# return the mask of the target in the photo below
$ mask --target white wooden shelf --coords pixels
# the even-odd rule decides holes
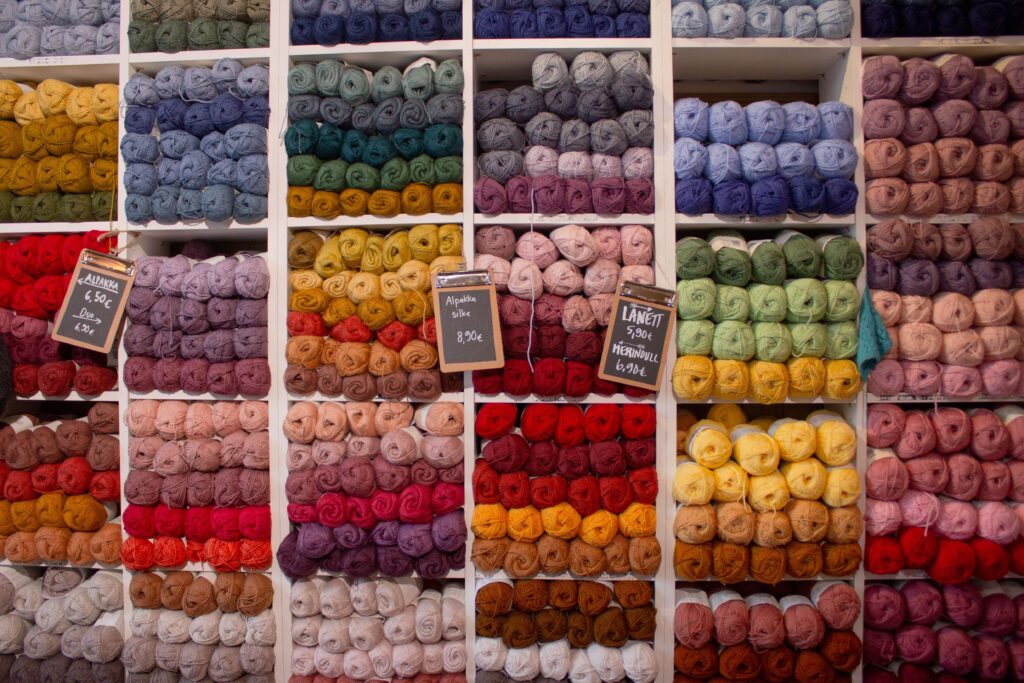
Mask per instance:
[[[266,236],[267,230],[266,221],[251,225],[232,221],[225,223],[209,223],[211,222],[163,224],[152,221],[145,224],[127,224],[126,231],[156,238],[174,241],[193,239],[209,239],[218,240],[249,239]]]
[[[288,54],[292,62],[316,61],[334,58],[368,68],[376,69],[386,65],[404,67],[410,62],[421,57],[428,57],[437,61],[462,57],[463,40],[441,40],[428,43],[412,41],[380,42],[364,45],[343,44],[326,47],[319,45],[292,45],[288,47]]]
[[[286,223],[288,228],[294,230],[322,230],[331,232],[350,227],[360,227],[370,230],[383,229],[424,224],[461,224],[463,220],[463,212],[451,214],[430,213],[417,216],[402,214],[392,217],[376,217],[369,214],[357,217],[342,216],[329,220],[314,218],[288,218]]]
[[[848,228],[856,223],[855,215],[838,216],[824,215],[807,217],[794,214],[790,214],[784,217],[771,217],[731,216],[712,214],[693,216],[677,213],[675,219],[677,228],[729,228],[743,230],[763,229],[767,230],[796,229],[800,230],[822,228]]]
[[[89,221],[87,222],[52,222],[30,223],[0,223],[0,235],[14,237],[37,234],[65,233],[70,234],[87,232],[96,230],[103,231],[111,230],[112,224],[108,221]]]
[[[368,402],[380,403],[385,402],[397,402],[418,404],[423,403],[446,402],[451,402],[462,403],[465,395],[461,392],[443,392],[438,398],[427,401],[407,397],[399,399],[388,399],[377,396]],[[317,402],[346,402],[350,400],[342,396],[330,397],[319,392],[315,392],[307,395],[303,395],[292,393],[288,393],[288,401],[294,403],[306,401]]]
[[[925,404],[932,404],[937,403],[946,404],[975,403],[1020,403],[1023,399],[1019,397],[1001,397],[979,396],[964,398],[949,397],[944,395],[922,396],[917,396],[906,394],[901,394],[893,396],[880,396],[873,394],[867,394],[867,403],[872,404],[886,404],[891,403],[900,404],[904,403]]]
[[[519,213],[487,214],[477,213],[473,216],[474,224],[481,225],[504,225],[512,228],[549,227],[559,227],[564,225],[573,224],[585,226],[600,226],[638,224],[651,226],[655,224],[655,214],[618,214],[612,215],[588,214],[555,214],[551,215]]]
[[[633,397],[622,394],[616,394],[609,396],[600,395],[591,393],[583,397],[573,397],[562,395],[551,397],[544,397],[531,394],[524,396],[511,395],[504,393],[489,395],[475,392],[475,402],[479,404],[488,403],[518,403],[523,404],[542,403],[565,404],[613,404],[620,405],[628,403],[645,404],[655,404],[657,400],[656,396]]]
[[[675,81],[706,80],[803,80],[816,79],[827,73],[837,62],[846,58],[852,45],[850,40],[779,38],[737,38],[733,39],[711,38],[675,38],[672,42],[674,69],[673,77]]]
[[[920,37],[876,39],[862,38],[859,42],[865,57],[879,54],[894,55],[903,59],[913,57],[929,57],[948,52],[963,54],[978,59],[992,59],[1019,52],[1024,46],[1024,36],[983,37],[979,36],[961,36],[959,37]]]
[[[907,222],[917,223],[922,221],[937,225],[949,223],[959,223],[968,224],[978,218],[979,214],[968,213],[970,214],[939,214],[928,217],[919,217],[903,215],[899,216],[880,216],[869,214],[866,217],[867,224],[871,225],[899,218]],[[1024,214],[1000,214],[1008,223],[1024,223]]]
[[[869,581],[898,581],[918,579],[926,579],[931,580],[926,570],[904,570],[894,574],[876,574],[869,572],[865,572],[865,579]],[[1024,575],[1009,573],[998,580],[1009,580],[1024,579]]]
[[[513,581],[528,578],[550,580],[571,580],[608,581],[612,582],[621,581],[632,581],[639,580],[654,581],[654,576],[647,576],[635,574],[630,574],[622,575],[603,573],[595,576],[582,576],[567,572],[555,575],[542,572],[532,577],[514,577],[503,571],[489,572],[478,571],[478,573],[490,580],[498,580]]]
[[[118,54],[110,55],[48,56],[37,57],[26,60],[21,60],[8,58],[0,59],[0,78],[38,82],[48,77],[59,78],[74,85],[94,84],[100,82],[118,82],[119,66],[121,62]]]
[[[271,48],[242,48],[244,49],[189,50],[173,53],[154,52],[142,53],[129,53],[128,62],[134,71],[154,71],[169,65],[196,66],[209,66],[221,59],[228,58],[235,59],[246,65],[257,63],[268,63],[272,53]]]
[[[248,398],[237,395],[230,396],[208,393],[210,392],[194,393],[180,391],[172,393],[167,393],[156,391],[150,392],[129,392],[129,400],[142,400],[146,399],[153,400],[201,401],[246,401],[251,400],[266,401],[267,397],[253,398]]]
[[[119,400],[120,393],[117,389],[92,396],[80,394],[76,390],[65,396],[46,396],[39,392],[27,397],[21,396],[15,396],[13,400],[23,401],[86,402],[99,402],[103,401],[116,402]]]

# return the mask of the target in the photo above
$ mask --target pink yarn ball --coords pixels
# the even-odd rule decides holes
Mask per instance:
[[[906,461],[905,465],[908,473],[909,487],[915,489],[932,493],[941,493],[947,485],[949,480],[949,474],[945,458],[940,455],[934,453]]]
[[[965,541],[973,537],[978,527],[978,512],[972,504],[956,500],[945,500],[940,502],[939,517],[935,527],[937,534],[950,539]]]

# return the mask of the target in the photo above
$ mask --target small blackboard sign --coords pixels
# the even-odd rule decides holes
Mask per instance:
[[[112,347],[121,323],[128,296],[135,277],[135,268],[133,262],[83,249],[71,280],[51,336],[58,341],[105,353]]]
[[[433,303],[438,330],[437,335],[440,368],[446,372],[500,368],[504,365],[503,348],[499,324],[496,292],[487,271],[467,271],[455,273],[441,273],[436,276],[433,289]]]
[[[620,284],[612,303],[612,313],[605,337],[605,341],[597,375],[603,379],[657,392],[659,387],[675,317],[675,292],[630,282]]]

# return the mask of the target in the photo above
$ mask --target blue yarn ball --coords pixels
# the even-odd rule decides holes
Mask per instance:
[[[251,154],[265,154],[267,150],[267,130],[254,124],[243,123],[235,126],[224,134],[225,148],[229,157],[236,160],[243,156]]]
[[[538,35],[542,38],[555,38],[567,36],[567,25],[563,11],[561,9],[552,7],[540,7],[536,10],[538,29]]]
[[[291,0],[291,5],[293,20],[297,18],[315,18],[320,15],[321,10],[322,0]]]
[[[292,19],[290,26],[290,41],[292,45],[311,45],[316,44],[314,29],[315,25],[315,19],[297,17]]]
[[[763,100],[749,104],[744,111],[747,120],[748,138],[749,142],[761,142],[770,145],[778,144],[781,139],[786,126],[785,112],[780,104],[770,100]]]
[[[820,116],[820,139],[834,139],[851,140],[853,135],[853,115],[852,108],[847,104],[836,101],[827,101],[819,104],[817,108]]]
[[[713,201],[714,213],[726,215],[744,215],[749,213],[750,203],[750,189],[747,183],[741,180],[735,180],[717,184],[713,188]]]
[[[156,105],[156,122],[158,130],[162,133],[164,133],[184,128],[184,124],[185,116],[190,106],[179,97],[161,99]]]
[[[530,10],[516,10],[509,15],[509,25],[510,37],[518,39],[525,38],[538,38],[538,33],[537,22],[535,13]]]
[[[708,36],[715,38],[735,38],[743,36],[746,26],[746,13],[740,5],[732,3],[727,3],[713,6],[708,9]]]
[[[263,154],[255,154],[241,157],[237,162],[236,181],[234,185],[240,192],[250,194],[267,196],[269,189],[268,155]]]
[[[712,185],[707,179],[693,179],[691,180],[681,180],[676,182],[675,191],[675,204],[677,212],[687,215],[698,215],[711,213],[713,207],[712,200]]]
[[[156,166],[158,185],[176,185],[180,184],[180,160],[164,157],[159,160]]]
[[[853,10],[849,0],[827,0],[816,8],[818,28],[818,34],[824,39],[841,39],[849,37],[853,23]]]
[[[353,12],[345,19],[345,34],[351,44],[367,44],[374,41],[377,36],[377,21],[375,15],[364,12]]]
[[[816,143],[811,149],[815,162],[817,175],[826,178],[850,178],[856,169],[858,158],[857,152],[850,142],[838,139],[828,139]]]
[[[146,74],[140,73],[134,73],[124,87],[124,97],[127,105],[155,106],[161,99],[156,91],[154,79]]]
[[[788,184],[786,180],[780,176],[774,176],[754,182],[751,186],[750,191],[751,209],[753,214],[760,217],[769,216],[781,216],[788,212],[790,201]]]
[[[862,4],[862,32],[864,37],[873,38],[887,38],[896,36],[899,32],[900,17],[898,9],[894,6],[887,4]],[[966,16],[963,22],[966,26]]]
[[[176,210],[179,218],[183,221],[189,222],[201,220],[203,216],[202,191],[197,189],[188,189],[186,188],[181,190],[178,196]]]
[[[971,27],[967,12],[959,5],[941,6],[936,9],[934,27],[936,36],[959,36],[976,33]],[[874,26],[874,30],[883,30],[887,27],[880,28]],[[896,15],[895,8],[891,9],[894,17]],[[893,28],[893,35],[897,32],[897,28]]]
[[[428,42],[439,40],[442,35],[442,31],[441,18],[438,12],[432,9],[427,9],[420,12],[417,12],[409,16],[408,20],[409,26],[409,34],[412,40],[420,42]]]
[[[210,105],[205,102],[197,102],[190,105],[185,115],[184,127],[186,131],[199,138],[201,138],[216,130],[211,117]]]
[[[154,79],[154,86],[158,95],[161,99],[174,98],[180,98],[181,94],[182,85],[185,73],[185,67],[178,65],[170,65],[160,69]]]
[[[183,130],[179,130],[161,136],[159,144],[161,154],[165,157],[173,159],[181,159],[187,153],[201,148],[201,142],[198,138]]]
[[[379,32],[382,41],[390,42],[407,41],[411,39],[410,24],[410,19],[404,15],[391,13],[383,15],[379,18]]]
[[[120,144],[120,149],[123,160],[127,163],[155,163],[161,153],[157,140],[154,136],[135,133],[127,133],[122,136]]]
[[[858,188],[854,181],[843,179],[829,179],[824,182],[825,208],[826,212],[833,215],[844,215],[853,213],[858,197]]]
[[[214,86],[219,93],[232,91],[237,83],[237,79],[243,68],[242,64],[238,60],[230,58],[222,58],[213,64],[211,69]]]
[[[179,170],[181,187],[185,189],[201,190],[207,186],[207,174],[212,165],[212,160],[201,151],[191,151],[183,156],[180,162]]]
[[[143,224],[147,223],[153,219],[151,200],[149,196],[133,194],[128,194],[125,199],[124,207],[126,219],[133,224]]]
[[[124,120],[124,127],[127,132],[143,134],[147,134],[151,133],[154,127],[156,119],[156,109],[150,106],[130,105],[126,110]]]
[[[691,138],[683,137],[677,139],[674,144],[673,164],[676,179],[696,179],[703,177],[708,160],[708,152],[703,144]]]
[[[221,132],[225,132],[235,125],[242,122],[243,112],[243,101],[239,99],[230,93],[221,93],[209,104],[209,114],[211,122],[215,129]]]
[[[803,144],[791,142],[783,142],[775,147],[779,173],[787,179],[799,176],[808,176],[813,175],[815,168],[815,162],[814,157],[809,148]]]
[[[391,141],[399,155],[405,159],[410,160],[424,153],[423,136],[423,132],[418,130],[403,128],[396,131],[391,137]]]
[[[686,38],[698,38],[707,36],[709,28],[709,20],[707,11],[700,3],[690,0],[686,0],[673,6],[671,17],[673,37]]]
[[[242,103],[242,122],[255,124],[265,128],[269,126],[269,98],[265,95],[260,95],[245,99]]]
[[[805,39],[813,39],[817,37],[818,33],[817,13],[812,7],[805,5],[798,5],[785,9],[783,17],[783,27],[782,36]]]
[[[510,37],[510,23],[508,15],[504,11],[488,8],[477,10],[474,15],[474,37],[482,39],[497,39]]]
[[[181,190],[175,186],[159,186],[151,196],[151,203],[153,219],[162,224],[172,224],[178,222],[177,205],[177,200]]]
[[[237,186],[237,162],[230,159],[224,159],[213,163],[210,168],[207,174],[207,184],[212,185],[221,184]]]
[[[774,147],[762,142],[749,142],[739,147],[739,155],[743,178],[749,183],[775,175],[778,171],[778,163]]]
[[[605,15],[592,15],[592,19],[593,33],[594,37],[609,38],[616,37],[616,27],[613,19]]]
[[[785,118],[785,129],[781,138],[781,142],[792,142],[806,145],[819,138],[821,126],[821,119],[817,108],[812,104],[805,102],[789,102],[782,106]]]
[[[341,153],[343,160],[349,163],[355,163],[361,161],[363,153],[368,142],[368,137],[360,131],[349,129],[343,133],[343,139]],[[420,140],[422,145],[422,134]]]
[[[708,136],[711,141],[732,145],[740,145],[748,140],[748,133],[745,114],[742,106],[734,101],[719,101],[709,107]]]
[[[344,41],[345,31],[345,21],[343,17],[335,15],[321,15],[314,20],[313,29],[313,39],[316,44],[326,47],[337,45]]]
[[[146,195],[147,196],[151,195],[159,184],[157,170],[153,164],[143,163],[130,163],[126,165],[124,178],[125,190],[130,194]]]
[[[461,11],[451,10],[441,12],[442,39],[460,39],[462,35],[462,24],[463,20]]]
[[[799,176],[789,179],[790,198],[793,210],[802,214],[819,214],[825,209],[825,191],[822,183],[813,177],[805,176]]]
[[[215,131],[209,134],[202,139],[199,144],[199,148],[213,161],[220,161],[228,158],[227,152],[225,147],[223,134]]]
[[[594,19],[587,7],[583,5],[575,5],[565,8],[564,13],[566,25],[566,33],[569,38],[584,38],[595,36]]]
[[[253,194],[241,193],[235,197],[234,206],[234,212],[236,220],[240,223],[245,224],[252,224],[266,219],[268,212],[268,202],[267,197]]]
[[[723,182],[737,180],[742,177],[742,170],[738,151],[734,147],[720,143],[712,143],[707,146],[708,160],[705,169],[705,176],[711,183],[716,185]]]
[[[675,101],[673,108],[673,122],[675,137],[688,137],[703,142],[707,140],[709,132],[709,107],[706,102],[698,98],[683,98]]]
[[[639,13],[631,12],[622,12],[615,19],[617,36],[621,38],[638,38],[650,36],[650,22],[648,16]]]
[[[208,221],[223,222],[228,220],[232,217],[234,201],[234,189],[228,185],[210,185],[202,190],[202,200],[203,214]]]
[[[749,37],[779,37],[782,33],[783,14],[777,6],[769,5],[760,5],[749,9],[746,13],[746,22],[745,35]]]

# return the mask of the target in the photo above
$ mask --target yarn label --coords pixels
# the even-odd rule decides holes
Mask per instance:
[[[505,364],[498,315],[496,290],[485,270],[483,275],[475,272],[440,274],[436,277],[433,292],[433,299],[437,328],[437,342],[441,371],[452,372],[500,368]]]
[[[135,277],[135,267],[133,262],[87,250],[83,250],[73,274],[51,336],[57,341],[104,353],[109,352],[119,331],[128,297]]]
[[[598,376],[603,379],[657,392],[660,385],[672,329],[675,319],[675,292],[629,282],[621,283],[612,301],[612,312],[598,369]]]

